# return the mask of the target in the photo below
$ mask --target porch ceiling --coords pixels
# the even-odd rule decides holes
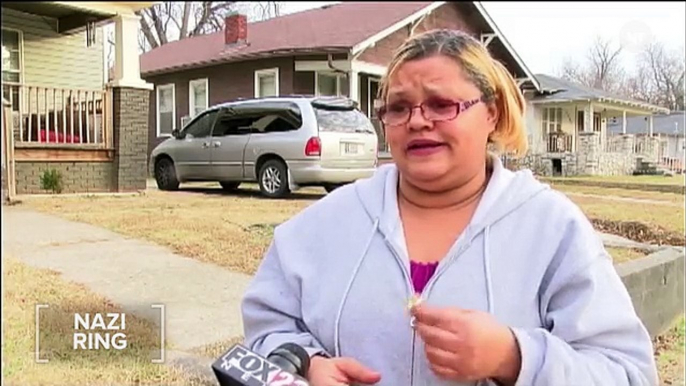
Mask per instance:
[[[636,102],[605,98],[583,99],[578,99],[556,98],[554,96],[540,99],[533,98],[530,103],[537,105],[554,105],[577,104],[584,104],[593,103],[594,111],[598,112],[605,109],[607,113],[617,113],[621,115],[625,110],[627,114],[634,115],[643,115],[641,116],[656,114],[668,114],[669,110],[665,108],[645,103]]]
[[[150,7],[157,2],[3,2],[1,7],[11,9],[31,14],[58,19],[58,33],[68,33],[86,26],[90,22],[98,23],[111,18],[119,14],[132,14],[136,11]]]
[[[2,2],[2,8],[7,8],[31,14],[57,19],[58,33],[67,33],[84,27],[90,22],[99,22],[107,19],[115,15],[114,13],[109,13],[96,10],[88,10],[75,8],[68,5],[60,4],[53,2]]]

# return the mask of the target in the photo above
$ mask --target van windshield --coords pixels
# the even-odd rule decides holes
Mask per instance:
[[[370,120],[361,112],[355,109],[343,109],[337,108],[329,109],[322,106],[313,106],[317,120],[320,132],[356,133],[375,133],[374,128]]]

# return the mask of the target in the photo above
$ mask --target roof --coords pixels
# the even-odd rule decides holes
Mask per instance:
[[[431,2],[398,2],[389,7],[388,3],[368,2],[346,2],[278,17],[259,22],[248,23],[248,45],[233,47],[225,47],[223,31],[175,41],[164,45],[141,55],[141,71],[143,75],[181,68],[198,66],[215,62],[238,60],[261,54],[273,55],[279,52],[296,52],[310,49],[327,50],[333,52],[346,52],[359,43],[383,29],[432,4]]]
[[[653,132],[656,134],[685,136],[686,116],[685,111],[675,111],[669,114],[659,115],[653,115]],[[643,134],[648,132],[647,126],[646,117],[635,116],[633,117],[627,117],[627,134]],[[608,132],[615,134],[622,133],[622,118],[620,117],[614,122],[610,119],[607,125]]]
[[[349,53],[353,56],[404,26],[416,21],[435,9],[450,2],[435,1],[431,2],[345,2],[248,24],[248,43],[231,47],[225,45],[223,31],[180,40],[169,43],[141,55],[141,72],[142,76],[166,73],[225,62],[308,53]],[[538,91],[539,83],[499,30],[479,1],[453,3],[462,6],[470,19],[482,33],[498,36],[489,46],[489,50],[505,59],[504,63],[508,69],[524,80],[523,87],[533,86]]]
[[[569,81],[544,74],[536,74],[535,77],[539,81],[541,88],[541,93],[531,100],[539,103],[544,103],[578,101],[592,101],[615,103],[639,108],[653,112],[668,114],[669,110],[662,107],[620,96],[602,90],[591,88]]]

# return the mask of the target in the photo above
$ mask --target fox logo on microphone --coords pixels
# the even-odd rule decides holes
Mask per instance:
[[[308,386],[308,383],[300,379],[296,376],[283,370],[276,365],[271,363],[264,358],[250,351],[241,345],[237,344],[222,356],[218,362],[222,372],[235,380],[242,380],[241,384],[247,386]]]

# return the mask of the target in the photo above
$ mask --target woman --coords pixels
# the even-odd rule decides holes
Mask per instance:
[[[496,384],[521,386],[566,385],[658,385],[650,337],[634,311],[631,300],[597,234],[582,212],[569,199],[538,182],[529,171],[510,172],[488,148],[524,155],[527,146],[523,120],[524,99],[510,74],[474,38],[456,31],[438,30],[411,37],[396,53],[380,86],[380,115],[395,164],[381,166],[374,176],[335,191],[276,228],[273,241],[242,302],[246,345],[264,355],[286,341],[304,346],[312,357],[308,378],[313,386],[360,384],[407,386]]]

